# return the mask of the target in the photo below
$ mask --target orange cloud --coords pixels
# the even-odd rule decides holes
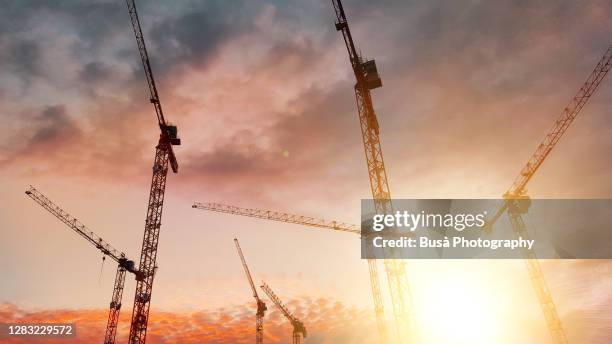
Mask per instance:
[[[211,343],[215,344],[236,343],[253,343],[255,319],[253,305],[248,304],[229,308],[191,312],[152,311],[147,334],[147,343]],[[293,299],[287,302],[288,307],[304,322],[308,331],[309,343],[362,343],[375,342],[376,334],[372,321],[374,315],[368,310],[360,310],[326,298],[306,299],[301,300]],[[71,343],[87,343],[100,342],[103,337],[106,323],[107,311],[102,309],[75,309],[27,310],[11,304],[0,304],[0,323],[30,323],[34,322],[55,323],[77,323],[77,336]],[[271,343],[290,343],[292,327],[272,303],[268,302],[269,311],[264,321],[265,341]],[[127,335],[129,331],[129,309],[124,309],[119,326],[117,342],[127,342]],[[38,340],[13,338],[4,342],[13,344],[22,343],[51,343],[57,340]]]

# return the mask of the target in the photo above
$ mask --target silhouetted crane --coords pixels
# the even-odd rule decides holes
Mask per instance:
[[[104,344],[114,344],[119,316],[124,285],[126,271],[137,274],[134,262],[126,257],[124,253],[119,251],[110,245],[79,221],[50,200],[31,185],[24,193],[57,218],[63,222],[81,236],[91,243],[106,256],[109,257],[118,263],[117,271],[115,279],[109,314],[105,334]]]
[[[240,246],[237,238],[234,238],[235,245],[240,258],[247,278],[257,305],[256,318],[256,344],[260,344],[263,343],[263,320],[265,313],[267,309],[266,305],[259,297],[247,264]]]
[[[134,0],[126,0],[127,6],[150,93],[150,101],[154,106],[160,131],[160,135],[152,168],[153,172],[140,260],[139,265],[139,272],[136,277],[137,282],[129,338],[130,344],[142,344],[146,342],[146,335],[154,277],[157,267],[156,262],[161,221],[165,193],[168,163],[176,174],[178,170],[178,164],[172,148],[173,145],[180,145],[180,140],[177,135],[177,127],[166,122],[153,76],[149,59]]]
[[[293,327],[292,337],[293,339],[293,344],[299,344],[303,343],[303,338],[307,337],[307,331],[302,321],[301,321],[290,312],[287,308],[277,296],[266,283],[262,282],[261,288],[281,311],[283,314],[290,322]]]
[[[331,221],[304,216],[274,211],[257,209],[245,208],[217,203],[205,203],[195,202],[192,206],[192,208],[230,214],[257,218],[271,220],[288,223],[300,224],[312,227],[325,228],[357,234],[361,233],[358,226],[338,221]]]

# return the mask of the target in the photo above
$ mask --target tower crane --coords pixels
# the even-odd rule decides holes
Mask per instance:
[[[105,334],[104,344],[114,344],[115,340],[125,279],[126,271],[137,274],[135,267],[134,261],[128,259],[124,253],[119,251],[109,244],[79,221],[50,200],[31,185],[26,191],[26,195],[32,199],[57,218],[63,222],[69,227],[92,244],[105,255],[109,257],[118,263],[117,271],[115,279],[109,314]]]
[[[380,214],[389,214],[393,212],[389,186],[383,156],[380,140],[379,124],[373,106],[370,90],[383,86],[374,60],[364,60],[358,53],[352,38],[348,23],[341,0],[332,0],[333,5],[337,20],[335,24],[336,30],[342,32],[351,65],[355,75],[356,83],[354,87],[370,184],[376,212]],[[418,338],[413,309],[409,284],[404,262],[398,259],[385,259],[384,264],[387,276],[399,342],[415,342]],[[382,300],[380,291],[372,289],[372,292],[380,294],[374,296],[378,327],[382,342],[387,343],[387,335]]]
[[[129,338],[130,344],[140,344],[145,343],[152,290],[155,272],[157,268],[156,262],[167,175],[169,164],[174,173],[178,173],[178,164],[172,146],[182,144],[177,135],[177,127],[166,122],[152,72],[150,63],[134,0],[126,0],[128,10],[145,74],[150,95],[150,101],[154,106],[160,131],[160,135],[152,169],[152,178],[139,266],[139,271],[136,277],[136,289]]]
[[[267,309],[266,305],[259,297],[247,264],[240,246],[237,238],[234,238],[235,245],[243,266],[246,276],[248,280],[254,297],[256,301],[257,306],[256,319],[256,344],[260,344],[263,343],[263,320],[265,313]]]
[[[277,296],[266,283],[262,282],[261,288],[268,296],[276,306],[280,309],[283,314],[290,322],[293,327],[292,337],[293,339],[293,344],[299,344],[303,343],[303,338],[307,337],[307,331],[302,321],[301,321],[290,312],[289,312],[287,308]]]
[[[612,47],[609,47],[590,75],[556,121],[552,128],[547,134],[527,163],[521,170],[511,186],[502,197],[506,200],[487,223],[487,228],[490,229],[503,213],[507,211],[512,228],[516,235],[525,238],[529,235],[521,214],[526,212],[529,201],[526,191],[526,186],[574,120],[598,88],[612,66]],[[523,254],[530,277],[546,320],[547,326],[555,344],[563,344],[568,342],[567,338],[540,265],[534,252],[524,250]]]

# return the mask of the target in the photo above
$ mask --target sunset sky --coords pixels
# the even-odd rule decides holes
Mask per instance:
[[[215,343],[252,342],[255,308],[232,239],[238,237],[256,281],[265,280],[303,319],[310,333],[307,343],[375,343],[376,332],[367,268],[354,235],[192,210],[193,201],[225,203],[359,223],[360,199],[371,197],[353,91],[354,80],[341,34],[335,31],[331,1],[142,1],[137,5],[166,118],[177,125],[183,144],[175,148],[180,173],[169,175],[153,297],[151,343],[189,341],[185,331]],[[23,194],[31,184],[133,260],[138,260],[144,227],[153,156],[159,133],[124,0],[102,1],[0,1],[0,122],[4,133],[0,139],[0,322],[28,319],[79,319],[83,343],[101,340],[116,267],[108,258],[102,267],[101,253]],[[364,56],[376,59],[384,87],[372,91],[393,198],[493,198],[501,196],[612,42],[611,1],[379,1],[347,0],[343,1],[356,44]],[[407,268],[425,343],[547,343],[550,338],[522,261],[408,261]],[[528,193],[535,198],[612,198],[612,116],[612,81],[609,76],[530,183]],[[547,261],[542,263],[561,315],[573,342],[606,343],[612,338],[612,263],[604,261]],[[268,342],[289,342],[290,327],[270,302]],[[136,282],[129,275],[125,290],[119,340],[125,341]]]

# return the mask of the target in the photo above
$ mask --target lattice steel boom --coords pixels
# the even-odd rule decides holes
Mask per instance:
[[[529,235],[521,214],[525,211],[518,203],[527,198],[526,187],[528,183],[577,116],[598,88],[612,66],[612,46],[605,53],[585,82],[567,106],[524,167],[504,196],[506,200],[486,225],[490,229],[503,213],[507,211],[509,216],[510,222],[516,235],[527,239]],[[548,329],[555,344],[566,344],[568,341],[546,280],[537,258],[533,252],[525,250],[523,254],[531,280],[546,321]]]
[[[266,283],[262,282],[261,288],[281,311],[285,317],[289,320],[293,327],[292,337],[293,339],[293,344],[299,344],[303,343],[303,338],[307,337],[307,331],[302,321],[301,321],[291,313],[283,303],[278,297],[271,289]]]
[[[504,195],[504,197],[511,198],[516,198],[521,196],[526,193],[526,187],[528,183],[577,116],[590,99],[606,76],[612,66],[612,47],[609,47],[592,72],[576,94],[565,108],[560,116],[555,122],[552,128],[547,134],[536,150],[522,169],[511,186]],[[491,227],[496,221],[507,209],[507,205],[505,202],[497,211],[493,217],[487,222]]]
[[[263,343],[263,319],[265,315],[265,312],[267,309],[266,305],[259,297],[250,272],[237,238],[234,238],[235,245],[241,261],[244,270],[253,294],[254,299],[255,297],[257,307],[256,318],[256,344],[260,344]]]
[[[355,93],[371,189],[376,212],[382,214],[389,214],[393,212],[389,187],[380,140],[379,125],[373,106],[370,90],[383,86],[374,60],[364,61],[358,53],[353,41],[341,0],[332,0],[337,20],[335,24],[336,29],[342,33],[356,81],[354,89]],[[385,259],[384,263],[387,275],[399,342],[414,342],[418,341],[416,321],[412,307],[411,293],[404,262],[398,259]],[[381,303],[376,305],[377,323],[381,337],[381,342],[388,342],[383,310],[382,298],[380,295],[374,295],[374,299]],[[373,293],[380,292],[373,289]]]
[[[45,209],[72,229],[78,234],[92,244],[105,255],[109,257],[118,263],[109,313],[105,334],[104,344],[114,344],[120,311],[126,271],[136,274],[137,273],[134,262],[126,257],[124,253],[119,251],[109,244],[79,221],[50,200],[31,185],[26,191],[26,195],[35,201]]]
[[[166,122],[152,72],[150,63],[134,0],[126,0],[127,6],[150,93],[150,102],[154,105],[160,130],[160,137],[156,148],[156,152],[152,170],[153,172],[142,247],[134,302],[129,339],[130,344],[140,344],[145,343],[154,276],[157,268],[156,262],[167,175],[169,163],[174,173],[178,172],[178,164],[171,145],[180,145],[180,140],[177,135],[177,127]]]
[[[309,217],[274,211],[266,210],[243,208],[217,203],[204,203],[196,202],[191,206],[193,208],[237,215],[277,221],[288,223],[300,224],[312,227],[324,228],[357,234],[360,234],[360,231],[356,225],[335,221],[331,221]]]

